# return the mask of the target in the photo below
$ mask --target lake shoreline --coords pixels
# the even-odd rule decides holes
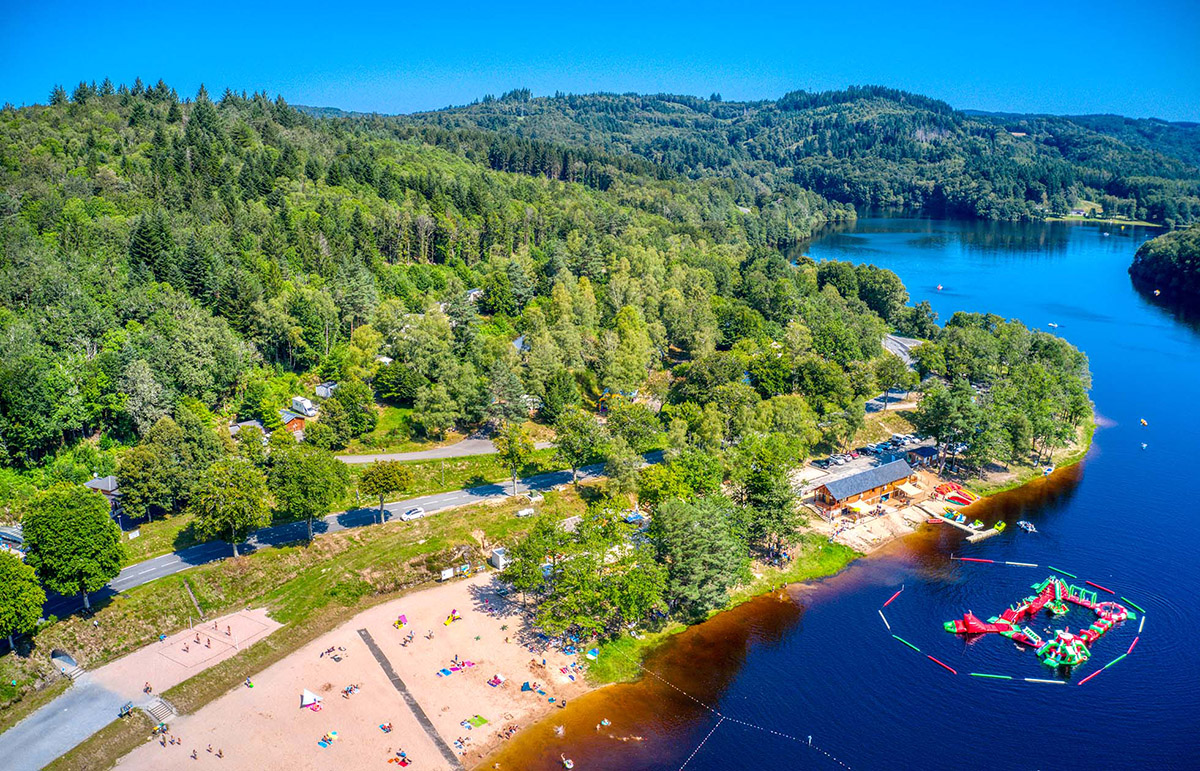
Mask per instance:
[[[884,547],[927,532],[931,524],[887,539],[865,553],[834,542],[849,554],[835,568],[819,573],[808,574],[786,581],[789,571],[773,569],[756,574],[756,578],[746,587],[731,593],[730,601],[722,608],[709,614],[704,620],[691,624],[675,622],[662,631],[646,635],[640,641],[625,637],[601,647],[601,655],[636,656],[637,678],[595,682],[590,675],[586,678],[584,695],[589,695],[619,686],[638,687],[646,682],[643,662],[650,656],[670,658],[669,645],[679,639],[680,635],[711,623],[721,623],[722,618],[738,612],[746,612],[745,606],[775,597],[784,597],[815,588],[821,583],[840,574],[850,567],[887,551]],[[1081,463],[1091,450],[1098,421],[1092,416],[1087,425],[1081,426],[1080,443],[1059,460],[1052,474],[1023,477],[980,495],[977,505],[1020,490],[1056,476]],[[502,743],[472,768],[490,768],[497,758],[507,758],[509,743]],[[544,732],[551,718],[547,716],[527,730]],[[620,645],[627,640],[633,640],[632,644]],[[518,747],[525,736],[517,739]]]

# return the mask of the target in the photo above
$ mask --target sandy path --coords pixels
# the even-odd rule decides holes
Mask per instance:
[[[176,719],[170,729],[185,740],[182,745],[146,744],[120,761],[121,769],[156,769],[184,762],[195,748],[201,764],[230,769],[355,769],[392,767],[387,761],[403,748],[420,771],[457,767],[444,754],[470,768],[502,740],[498,733],[507,725],[528,726],[554,708],[563,697],[573,698],[588,690],[579,674],[575,683],[558,669],[577,659],[553,650],[546,654],[546,669],[518,640],[522,622],[515,610],[487,613],[502,600],[492,592],[492,576],[481,575],[424,590],[369,610],[253,677],[254,688],[238,687],[195,714]],[[432,738],[369,648],[359,630],[365,630],[432,725]],[[301,691],[306,688],[325,698],[321,712],[299,708]],[[476,664],[446,676],[436,675],[456,657]],[[546,696],[521,691],[522,681],[542,683]],[[337,731],[337,740],[326,749],[316,742],[328,731]],[[488,724],[470,729],[460,724],[478,714]],[[486,681],[498,672],[509,680],[495,689]],[[343,699],[341,688],[358,683],[360,692]],[[410,624],[402,631],[392,625],[400,613],[406,616]],[[463,618],[448,626],[444,623],[452,609]],[[225,754],[219,759],[205,751],[210,743]],[[409,631],[415,632],[413,643],[403,647],[400,642]],[[320,654],[334,646],[341,661]],[[391,721],[392,733],[381,732],[379,724]]]

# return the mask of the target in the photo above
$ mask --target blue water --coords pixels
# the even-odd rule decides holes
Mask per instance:
[[[809,595],[801,620],[776,644],[751,646],[744,663],[719,701],[744,719],[812,740],[852,767],[999,768],[1191,768],[1200,767],[1200,644],[1200,570],[1196,563],[1196,473],[1200,443],[1200,333],[1137,294],[1125,271],[1136,248],[1152,231],[1066,224],[1010,225],[910,219],[867,219],[819,238],[806,251],[812,258],[874,263],[898,273],[915,301],[928,300],[944,321],[956,311],[992,312],[1062,336],[1088,354],[1093,374],[1092,396],[1100,424],[1091,453],[1079,469],[1042,490],[1014,494],[1005,518],[1032,520],[1041,532],[1033,536],[1012,528],[1003,536],[971,546],[949,532],[899,545],[883,556],[862,561]],[[1067,685],[990,681],[964,676],[970,671],[1053,678],[1033,655],[992,634],[969,644],[941,630],[941,623],[971,609],[986,619],[1028,593],[1029,585],[1050,575],[1050,570],[953,562],[949,554],[1054,565],[1118,591],[1146,609],[1146,626],[1133,654],[1081,687],[1074,683],[1126,650],[1137,632],[1130,622],[1096,642],[1093,660]],[[721,726],[691,761],[689,768],[757,767],[838,767],[811,749]],[[958,670],[957,678],[889,637],[876,610],[902,584],[905,592],[885,610],[894,632]],[[1075,628],[1089,621],[1079,608],[1065,618]]]
[[[1197,565],[1196,485],[1200,443],[1200,331],[1135,292],[1125,271],[1135,250],[1154,231],[1074,224],[1011,225],[913,219],[865,219],[823,234],[806,248],[810,257],[876,264],[897,272],[916,301],[929,300],[944,322],[956,311],[992,312],[1062,336],[1089,354],[1094,380],[1092,394],[1100,427],[1086,461],[1030,488],[991,500],[985,520],[1009,520],[1009,532],[976,545],[965,544],[958,531],[943,527],[903,540],[811,589],[794,590],[787,600],[760,600],[686,632],[648,665],[729,719],[719,725],[717,715],[656,679],[599,691],[587,711],[613,718],[615,733],[645,737],[641,742],[616,742],[572,723],[562,741],[549,740],[535,766],[550,768],[564,749],[591,768],[652,769],[811,768],[985,768],[1200,768],[1200,569]],[[1146,609],[1145,628],[1133,654],[1080,687],[1077,682],[1127,650],[1137,633],[1137,621],[1116,628],[1093,646],[1094,659],[1063,684],[993,681],[966,676],[969,671],[1054,679],[1034,655],[993,634],[969,642],[943,631],[941,623],[971,610],[985,619],[1030,593],[1030,585],[1052,574],[1045,566],[1052,564],[1115,590]],[[892,639],[876,611],[902,585],[905,591],[885,612],[894,632],[923,649],[920,655]],[[1040,564],[1038,569],[951,561],[950,554]],[[1077,608],[1052,628],[1087,626],[1091,615]],[[1041,532],[1029,535],[1011,525],[1028,518]],[[928,652],[959,671],[956,677],[924,657]],[[1043,634],[1051,620],[1030,625]]]

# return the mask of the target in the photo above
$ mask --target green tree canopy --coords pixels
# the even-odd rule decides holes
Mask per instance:
[[[13,635],[31,633],[36,627],[46,600],[46,596],[39,582],[34,568],[22,562],[19,558],[7,553],[0,552],[0,635],[7,636],[10,650],[15,650]]]
[[[267,490],[266,480],[262,472],[246,459],[233,457],[218,461],[206,473],[190,506],[196,517],[196,526],[201,533],[211,537],[229,536],[234,556],[238,556],[238,544],[247,533],[270,523],[271,515],[266,502]]]
[[[361,492],[372,497],[378,496],[380,517],[383,517],[385,497],[389,494],[402,492],[408,489],[412,483],[412,474],[408,467],[398,461],[375,461],[362,471],[358,484]]]
[[[22,520],[23,534],[28,551],[26,559],[45,586],[61,594],[82,594],[86,606],[90,608],[89,593],[100,590],[119,573],[124,555],[120,530],[112,519],[110,505],[105,497],[81,486],[61,484],[40,493],[31,501]]]
[[[345,465],[328,451],[305,443],[298,443],[284,451],[273,454],[269,484],[278,510],[288,517],[307,520],[309,541],[313,536],[313,518],[327,515],[345,495],[350,475]]]

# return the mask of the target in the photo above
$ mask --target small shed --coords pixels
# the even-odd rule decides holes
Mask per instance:
[[[935,462],[938,456],[938,451],[936,447],[928,446],[921,446],[908,451],[906,455],[909,463],[915,467],[925,467],[930,465]]]
[[[338,387],[338,383],[331,381],[327,381],[316,386],[315,393],[317,397],[324,399],[330,398]]]
[[[305,422],[305,416],[293,411],[284,409],[279,411],[280,419],[283,425],[284,429],[297,436],[298,440],[302,438]]]
[[[502,547],[492,550],[488,560],[489,564],[498,570],[503,570],[512,562],[506,549]]]

